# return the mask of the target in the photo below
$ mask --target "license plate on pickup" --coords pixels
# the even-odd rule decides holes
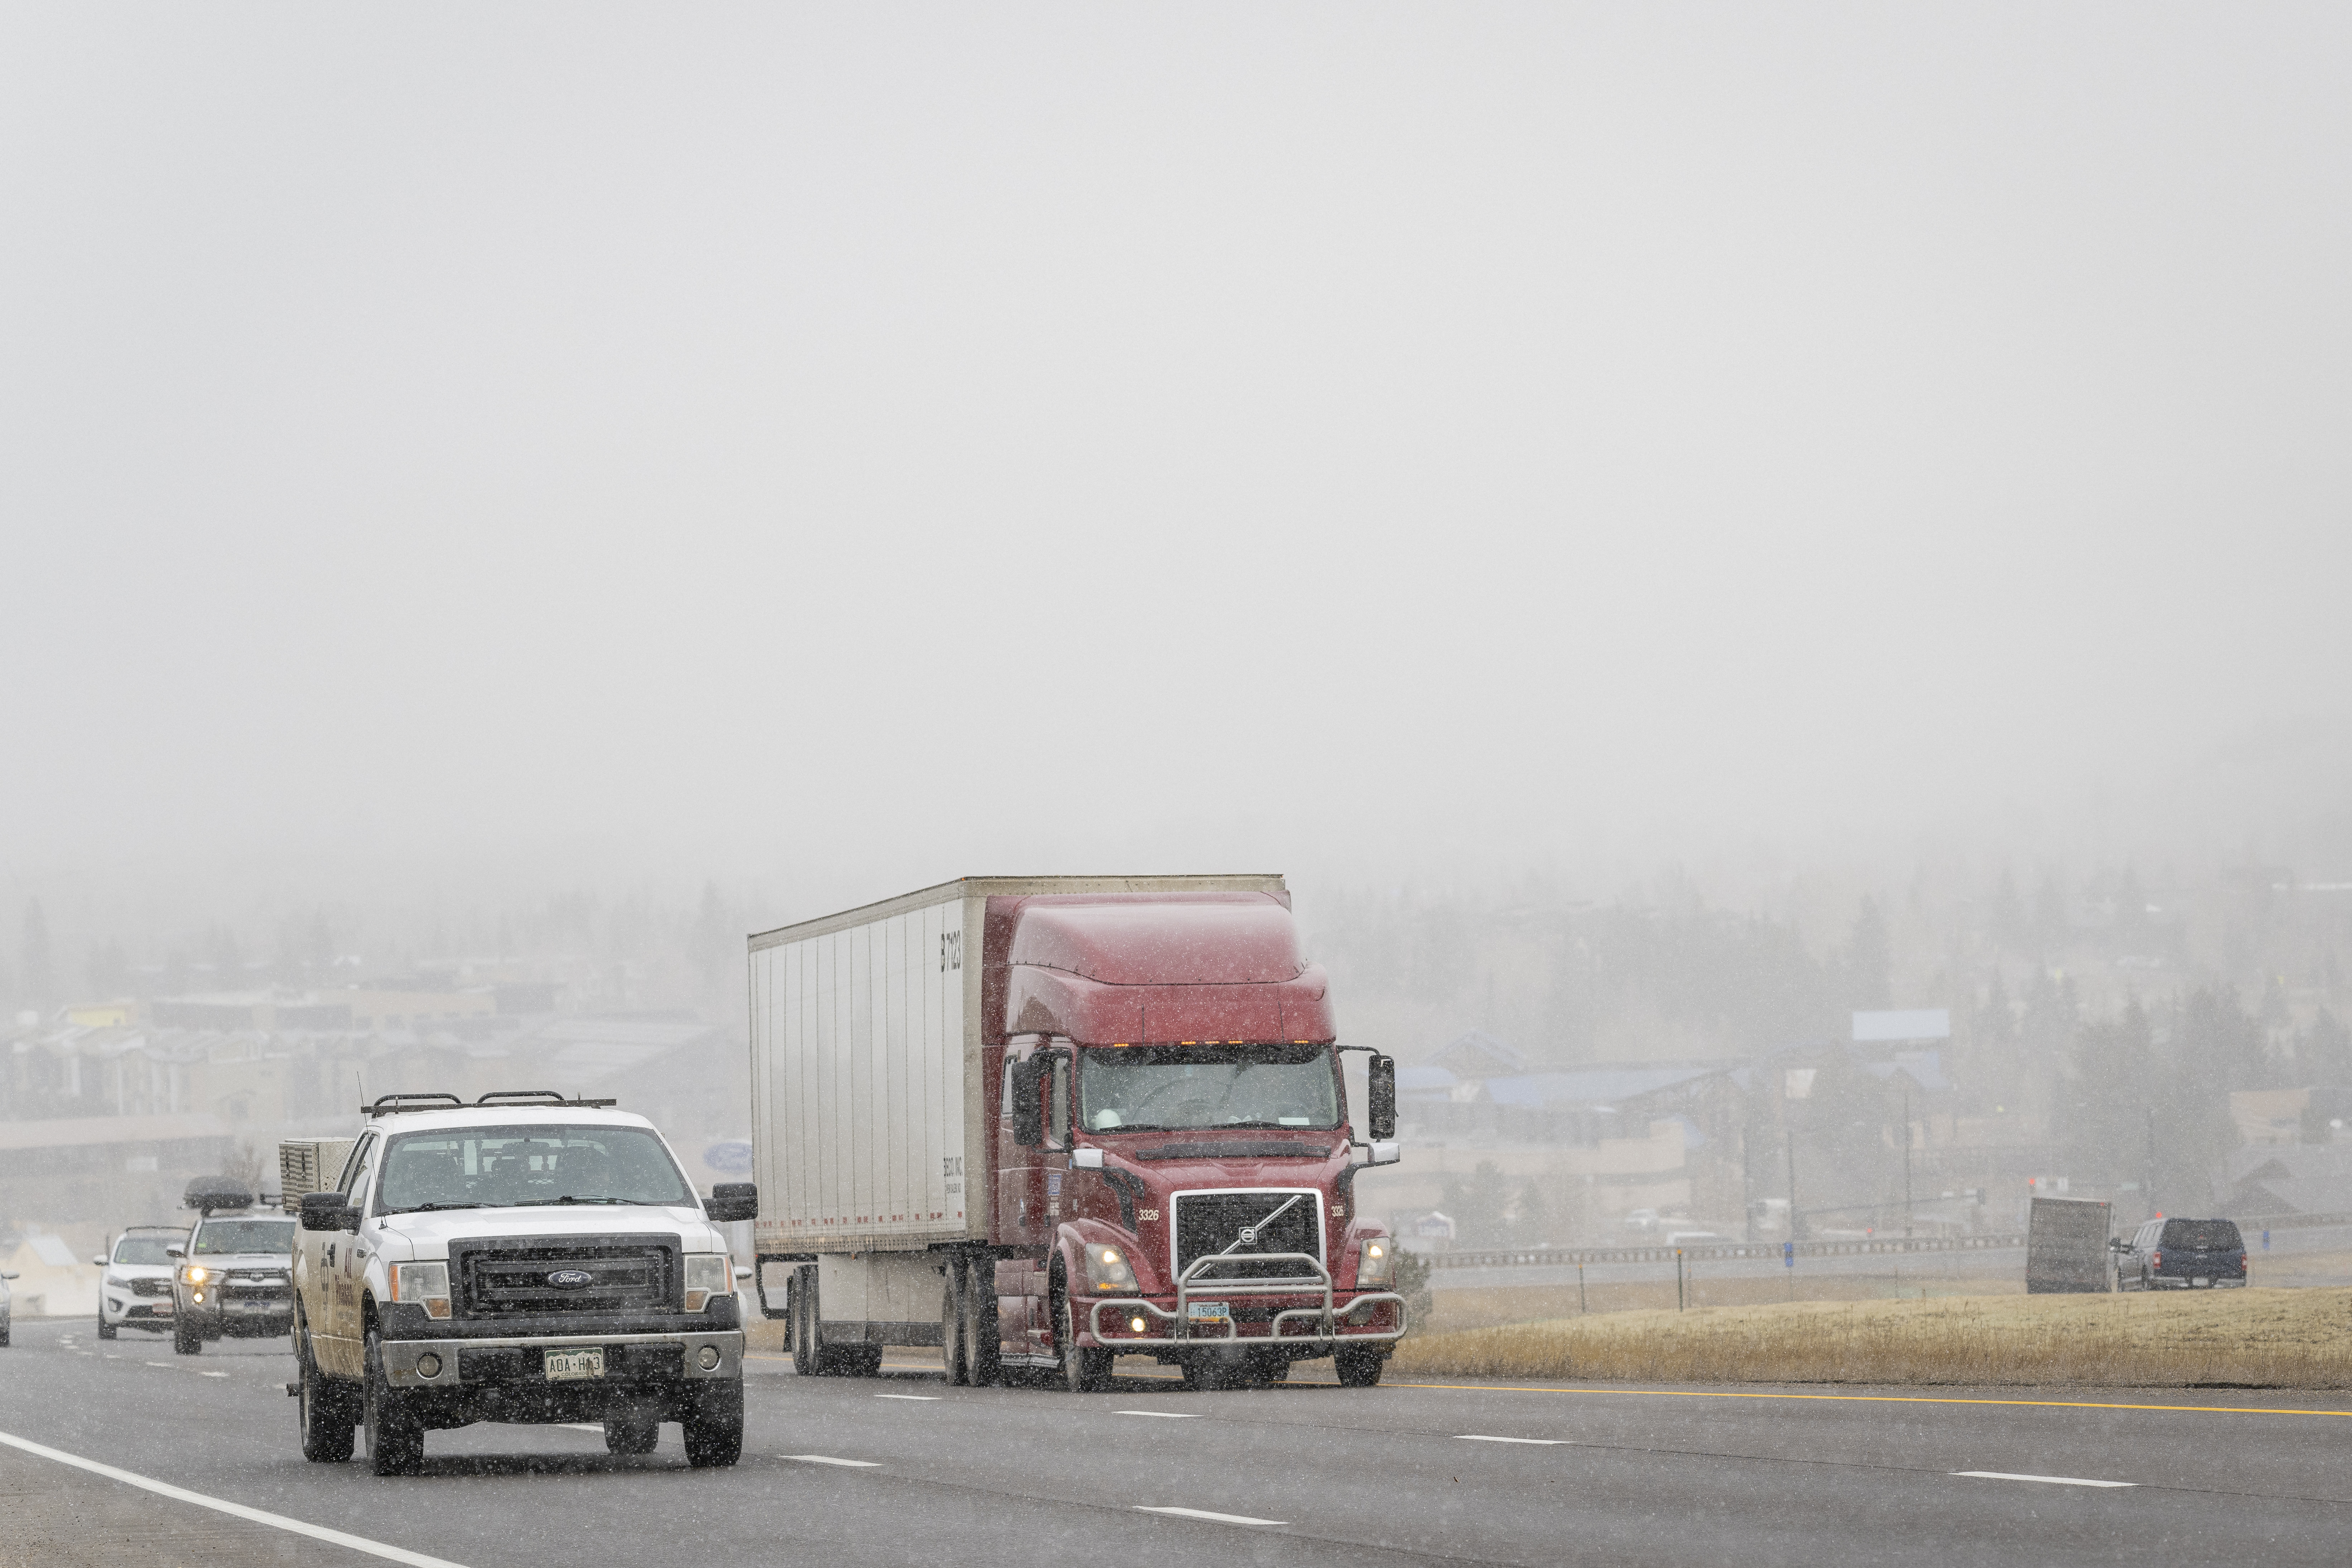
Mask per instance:
[[[548,1381],[598,1379],[605,1375],[604,1352],[602,1347],[544,1351],[543,1374]]]
[[[1186,1315],[1189,1322],[1226,1323],[1231,1321],[1230,1304],[1223,1302],[1188,1302]]]

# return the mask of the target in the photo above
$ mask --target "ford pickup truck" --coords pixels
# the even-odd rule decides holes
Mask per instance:
[[[425,1432],[481,1422],[601,1423],[611,1452],[641,1456],[657,1448],[661,1423],[679,1422],[690,1466],[733,1465],[742,1445],[742,1335],[729,1245],[719,1225],[757,1216],[756,1188],[727,1183],[698,1198],[667,1144],[645,1118],[548,1091],[506,1091],[468,1103],[451,1094],[386,1095],[363,1109],[365,1121],[332,1189],[302,1194],[294,1258],[294,1338],[301,1452],[314,1463],[349,1460],[362,1433],[376,1475],[415,1474],[423,1465]]]

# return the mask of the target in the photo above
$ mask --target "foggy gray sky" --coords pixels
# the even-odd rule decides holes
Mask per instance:
[[[208,865],[636,863],[795,870],[849,899],[979,870],[1275,868],[1643,853],[1963,829],[2246,839],[2345,797],[2351,236],[2347,14],[2339,6],[1565,7],[1560,6],[34,8],[0,12],[0,521],[5,534],[0,876],[145,875]]]

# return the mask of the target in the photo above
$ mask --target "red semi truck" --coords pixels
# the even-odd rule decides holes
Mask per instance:
[[[1118,1354],[1145,1354],[1179,1368],[1188,1387],[1274,1382],[1297,1359],[1332,1356],[1343,1384],[1373,1385],[1406,1322],[1391,1237],[1356,1214],[1352,1182],[1364,1167],[1395,1161],[1393,1062],[1372,1053],[1366,1075],[1366,1137],[1351,1124],[1337,1028],[1323,973],[1302,959],[1280,876],[969,879],[750,938],[751,1036],[760,1299],[768,1316],[784,1318],[797,1370],[811,1374],[874,1373],[886,1345],[940,1346],[951,1382],[988,1384],[1009,1367],[1055,1373],[1074,1392],[1102,1386]]]

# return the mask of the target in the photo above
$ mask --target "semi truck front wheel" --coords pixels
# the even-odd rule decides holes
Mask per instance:
[[[1343,1387],[1370,1387],[1377,1385],[1381,1380],[1386,1359],[1372,1346],[1343,1346],[1335,1352],[1334,1361],[1339,1381]]]

